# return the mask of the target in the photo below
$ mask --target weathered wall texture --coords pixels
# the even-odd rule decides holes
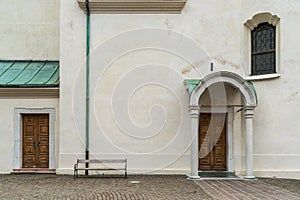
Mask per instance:
[[[0,0],[1,5],[0,10],[1,15],[0,20],[0,59],[23,60],[58,60],[59,58],[59,0],[33,0],[29,1],[13,0],[8,1]]]

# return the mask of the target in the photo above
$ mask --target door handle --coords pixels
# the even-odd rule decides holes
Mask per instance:
[[[212,143],[210,143],[209,146],[210,150],[213,151],[215,150],[215,145]]]
[[[38,154],[40,154],[40,141],[38,141]]]

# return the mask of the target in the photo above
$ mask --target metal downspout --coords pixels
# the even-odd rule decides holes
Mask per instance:
[[[89,94],[90,86],[90,43],[90,15],[89,0],[85,0],[86,12],[86,135],[85,154],[85,159],[88,160],[89,158],[89,114],[90,110],[89,106],[90,100],[90,92]],[[88,170],[85,170],[85,175],[88,175]],[[86,168],[90,167],[89,166],[88,162],[87,164],[86,162]]]

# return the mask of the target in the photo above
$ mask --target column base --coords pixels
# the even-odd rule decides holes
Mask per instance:
[[[200,176],[194,176],[188,175],[188,178],[186,179],[191,180],[200,180]]]
[[[247,179],[252,180],[257,178],[254,176],[245,176],[244,179]]]

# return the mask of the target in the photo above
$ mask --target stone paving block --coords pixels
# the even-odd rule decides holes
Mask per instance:
[[[275,200],[285,200],[283,199],[292,200],[300,200],[300,194],[296,192],[292,192],[278,186],[270,185],[272,184],[267,184],[262,181],[256,180],[198,180],[200,181],[195,181],[204,191],[209,194],[212,198],[221,200],[226,199],[235,200],[233,199],[242,200],[240,199],[247,200],[261,200],[259,199],[268,200],[266,199]],[[298,181],[295,181],[295,184],[298,184]]]
[[[71,176],[30,174],[19,174],[17,175],[0,175],[0,199],[45,199],[49,200],[72,199],[90,199],[109,200],[113,199],[120,200],[124,199],[129,200],[141,200],[145,199],[150,200],[195,200],[199,199],[204,200],[214,199],[225,200],[285,200],[300,200],[300,188],[298,188],[300,180],[297,181],[276,179],[248,180],[204,180],[188,181],[186,176],[131,176],[127,179],[121,178],[93,177],[86,177],[75,179]]]
[[[0,199],[81,199],[95,199],[108,200],[112,199],[141,200],[145,199],[148,200],[172,200],[176,199],[181,200],[185,200],[198,199],[207,200],[211,199],[203,190],[192,181],[187,180],[186,176],[131,176],[127,179],[121,178],[91,177],[85,178],[78,178],[74,180],[72,176],[52,175],[30,175],[20,174],[18,175],[0,175]],[[137,184],[132,184],[131,181],[137,181],[141,181]]]

